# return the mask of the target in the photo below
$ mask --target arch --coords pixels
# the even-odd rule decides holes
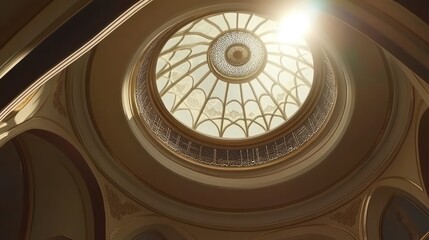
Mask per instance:
[[[418,132],[418,150],[421,172],[425,190],[426,188],[426,193],[429,195],[427,191],[429,190],[429,147],[428,149],[427,144],[429,141],[429,109],[422,114],[420,120]]]
[[[381,186],[374,190],[370,197],[366,210],[364,226],[362,227],[367,230],[363,233],[368,240],[383,239],[392,239],[392,235],[398,239],[411,240],[418,236],[418,240],[429,234],[429,210],[425,205],[425,204],[418,200],[418,196],[414,196],[415,190],[410,186],[405,185],[400,188],[389,186]]]
[[[151,230],[140,233],[132,239],[135,240],[167,240],[163,237],[164,236],[157,231]]]
[[[179,227],[178,225],[172,224],[171,220],[167,218],[155,215],[150,214],[148,215],[140,215],[129,218],[115,229],[110,237],[111,240],[120,240],[124,239],[139,240],[195,240],[198,239],[192,234],[183,228]]]
[[[7,183],[14,185],[21,185],[20,189],[25,189],[22,200],[17,202],[23,202],[21,212],[23,212],[19,239],[99,239],[105,239],[105,218],[104,205],[101,190],[95,177],[81,153],[70,143],[60,136],[45,130],[27,130],[14,137],[0,147],[0,153],[3,160],[7,155],[14,160],[19,159],[18,169],[24,169],[21,173],[21,178]],[[0,195],[5,196],[5,191],[0,187]],[[18,237],[8,238],[9,239],[18,239]],[[2,231],[0,235],[5,236]]]
[[[420,239],[428,233],[429,233],[429,219],[426,212],[415,204],[412,200],[407,197],[403,195],[396,194],[391,197],[383,212],[381,223],[381,235],[382,239],[408,239],[412,240],[416,239]]]
[[[53,236],[55,237],[51,237],[46,240],[71,240],[73,239],[63,236]]]
[[[57,72],[70,63],[74,59],[83,54],[89,47],[83,48],[82,46],[93,46],[109,33],[110,31],[102,31],[108,24],[111,31],[119,25],[115,19],[119,14],[128,15],[120,20],[131,16],[135,10],[141,9],[148,1],[127,0],[121,1],[120,4],[114,1],[93,0],[78,13],[43,41],[20,62],[4,76],[0,82],[0,109],[4,109],[22,92],[26,89],[32,86],[38,85],[46,81],[48,77],[45,73],[52,71]],[[422,48],[418,48],[413,52],[409,46],[416,46],[408,41],[409,45],[401,44],[398,39],[393,39],[392,35],[378,30],[382,29],[379,25],[366,22],[363,19],[373,19],[364,16],[355,15],[353,11],[356,7],[369,8],[368,13],[378,10],[369,7],[364,2],[359,4],[354,3],[346,6],[332,4],[331,14],[347,22],[373,39],[403,62],[415,72],[422,77],[429,75],[428,65],[417,56],[416,52]],[[402,0],[396,0],[410,11],[402,11],[401,14],[411,18],[417,16],[427,21],[423,14],[416,9],[422,9],[418,3],[407,4]],[[73,36],[75,39],[72,44],[65,45],[63,40],[65,36]],[[94,19],[97,19],[97,23],[84,25],[79,23],[87,21],[90,16]],[[395,14],[386,19],[378,19],[381,23],[385,24],[394,20]],[[417,42],[421,34],[416,35],[408,35],[413,40]],[[376,19],[386,14],[377,14],[379,11],[371,15]],[[394,6],[394,3],[384,3],[386,8]],[[93,37],[101,31],[100,37],[96,38]],[[47,59],[45,62],[38,59]],[[68,61],[61,61],[66,58]],[[82,31],[83,27],[87,31]],[[99,11],[103,9],[106,11]]]
[[[253,239],[256,240],[310,240],[314,239],[323,240],[334,240],[338,239],[345,240],[356,240],[357,238],[348,230],[344,228],[338,226],[326,224],[316,224],[314,225],[310,225],[297,227],[293,227],[279,230],[271,232],[265,233]]]
[[[187,234],[172,225],[165,223],[156,223],[153,218],[149,217],[147,221],[154,221],[153,223],[147,225],[145,224],[138,227],[138,230],[131,234],[132,238],[130,239],[135,240],[185,240],[191,238],[184,236]]]
[[[0,235],[6,239],[26,239],[26,235],[30,214],[28,214],[29,198],[28,176],[27,165],[16,140],[10,140],[7,143],[0,147],[0,197],[0,206],[1,211],[0,218]]]
[[[43,130],[30,130],[25,132],[40,138],[51,144],[66,155],[71,161],[70,161],[77,170],[83,179],[87,189],[89,195],[91,208],[92,212],[93,226],[93,239],[105,239],[105,218],[104,203],[101,190],[97,180],[81,154],[73,145],[63,138],[53,133]]]

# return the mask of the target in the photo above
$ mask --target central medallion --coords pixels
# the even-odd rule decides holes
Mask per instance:
[[[264,44],[258,37],[251,33],[243,31],[231,31],[223,34],[213,41],[209,49],[208,61],[215,74],[222,80],[230,82],[241,82],[250,80],[260,73],[260,71],[264,68],[266,61],[266,50]]]
[[[236,66],[241,66],[245,64],[250,60],[250,56],[251,54],[250,50],[246,45],[237,43],[239,44],[236,44],[232,45],[227,49],[226,54],[226,61],[230,64]]]

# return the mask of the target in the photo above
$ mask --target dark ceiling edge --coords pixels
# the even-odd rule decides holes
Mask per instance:
[[[394,0],[394,1],[402,6],[425,22],[427,24],[429,24],[429,12],[428,14],[429,6],[429,1],[425,0]]]
[[[408,53],[402,47],[398,45],[393,41],[381,33],[376,29],[369,24],[342,8],[338,7],[338,8],[329,9],[328,11],[333,15],[337,17],[367,36],[398,59],[405,65],[415,73],[422,79],[428,83],[429,83],[429,69],[423,64],[418,60]]]
[[[88,42],[118,17],[140,0],[94,0],[86,6],[38,45],[21,61],[5,75],[0,80],[0,110],[2,110],[20,94],[38,79],[55,66]]]
[[[0,80],[0,112],[4,109],[18,96],[42,76],[80,48],[93,38],[119,16],[139,1],[137,0],[94,0],[53,33],[40,44],[2,78]],[[381,34],[375,29],[350,13],[342,9],[333,9],[332,14],[340,18],[362,32],[367,35],[401,61],[423,79],[429,83],[429,69],[388,38]],[[429,18],[423,11],[417,10],[422,2],[418,0],[396,0],[402,3],[409,10],[425,19]]]

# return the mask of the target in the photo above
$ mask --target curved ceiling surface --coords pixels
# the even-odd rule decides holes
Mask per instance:
[[[286,160],[304,145],[314,140],[325,124],[331,113],[336,101],[337,86],[334,68],[329,58],[319,44],[307,44],[306,35],[283,21],[279,23],[249,11],[218,11],[208,14],[198,13],[199,17],[181,17],[168,27],[159,29],[158,35],[149,41],[141,55],[142,60],[138,61],[131,86],[135,89],[135,107],[142,121],[142,127],[152,134],[157,141],[172,153],[189,162],[219,168],[240,169],[260,166]]]
[[[174,161],[176,156],[155,141],[151,133],[136,124],[138,118],[132,110],[129,95],[133,93],[129,82],[131,69],[139,64],[138,59],[151,39],[180,19],[181,13],[188,12],[182,19],[187,19],[194,14],[204,15],[223,10],[235,9],[239,6],[249,11],[260,11],[263,16],[271,14],[278,15],[285,6],[282,0],[262,7],[258,1],[246,1],[246,5],[229,5],[225,0],[225,7],[217,1],[209,1],[202,4],[195,0],[184,1],[179,6],[165,8],[166,1],[160,0],[148,5],[107,38],[98,46],[90,63],[90,73],[82,85],[85,89],[91,121],[106,151],[112,156],[111,160],[100,163],[101,167],[116,180],[120,186],[144,203],[149,201],[152,207],[171,216],[184,220],[207,225],[228,227],[241,225],[241,227],[266,226],[311,215],[350,195],[359,185],[346,185],[348,179],[356,176],[367,179],[389,158],[385,156],[376,161],[372,158],[390,128],[386,126],[392,117],[393,108],[397,107],[394,103],[396,83],[390,76],[383,54],[376,45],[360,33],[342,22],[328,15],[322,14],[318,22],[317,38],[332,60],[337,74],[342,77],[339,82],[338,98],[330,120],[314,142],[306,144],[302,151],[295,153],[289,161],[240,172],[207,168]],[[246,56],[246,47],[237,45],[227,50],[242,52],[241,57]],[[277,214],[269,214],[269,209],[283,209]],[[230,64],[245,60],[230,58]],[[170,83],[159,85],[161,90]],[[408,91],[405,86],[398,92]],[[212,61],[209,56],[203,61]],[[400,111],[409,111],[408,106]],[[374,169],[364,170],[370,165]],[[152,19],[147,21],[149,13]],[[226,219],[240,219],[235,221]]]

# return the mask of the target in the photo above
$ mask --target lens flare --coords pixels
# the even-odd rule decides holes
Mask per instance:
[[[287,15],[279,22],[278,31],[278,35],[279,41],[289,43],[295,43],[299,44],[299,43],[303,42],[306,36],[311,30],[313,24],[313,20],[315,15],[315,12],[313,8],[305,7],[300,7],[294,9],[287,13]]]

